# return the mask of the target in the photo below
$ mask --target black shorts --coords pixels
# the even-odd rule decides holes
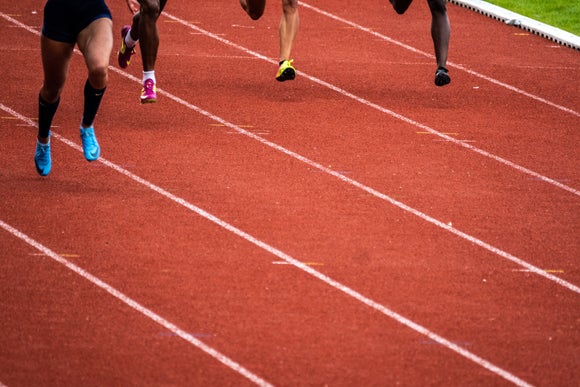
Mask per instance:
[[[104,0],[48,0],[44,9],[44,17],[42,30],[42,34],[48,38],[57,41],[74,44],[77,40],[78,34],[95,20],[102,18],[107,18],[112,19],[111,13]]]

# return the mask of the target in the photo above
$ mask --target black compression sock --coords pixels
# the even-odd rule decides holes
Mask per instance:
[[[45,138],[49,137],[50,133],[50,129],[52,122],[54,116],[56,112],[60,101],[60,97],[52,104],[45,101],[39,94],[38,103],[38,136],[41,138]]]
[[[87,127],[91,126],[94,120],[102,99],[104,93],[106,88],[99,90],[93,88],[87,79],[85,84],[84,91],[84,106],[83,117],[82,122],[83,126]]]

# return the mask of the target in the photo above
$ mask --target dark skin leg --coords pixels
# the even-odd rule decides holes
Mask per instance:
[[[447,13],[445,0],[427,0],[430,10],[432,18],[431,25],[431,33],[434,45],[435,54],[438,67],[444,67],[446,66],[450,36],[450,25]],[[413,0],[389,0],[398,14],[404,14],[411,4]]]
[[[154,71],[159,45],[159,36],[156,22],[164,8],[166,4],[167,0],[139,0],[141,6],[140,11],[134,15],[130,35],[133,40],[140,40],[141,53],[144,71]]]
[[[447,13],[445,0],[427,0],[431,11],[432,18],[431,29],[431,33],[433,41],[437,63],[438,67],[446,67],[446,65],[448,54],[448,49],[450,37],[450,25]]]

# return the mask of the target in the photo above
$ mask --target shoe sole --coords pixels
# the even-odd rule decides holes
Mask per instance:
[[[155,98],[151,98],[147,99],[141,99],[141,104],[147,104],[156,103],[157,101],[157,99]]]
[[[435,78],[435,85],[438,86],[444,86],[450,83],[452,81],[451,80],[448,74],[444,72],[441,72],[437,74]]]
[[[41,176],[46,176],[50,173],[51,169],[51,166],[47,166],[47,167],[41,169],[36,162],[36,159],[35,161],[35,165],[37,173]]]
[[[284,70],[281,75],[276,78],[279,82],[281,82],[289,80],[294,80],[296,75],[295,70],[291,68],[288,68]]]

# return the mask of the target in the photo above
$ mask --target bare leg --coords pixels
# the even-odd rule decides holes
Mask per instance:
[[[108,67],[113,44],[112,21],[107,18],[102,18],[94,21],[80,33],[77,40],[78,46],[84,57],[88,72],[88,79],[91,85],[96,89],[102,89],[106,87],[108,83]]]
[[[88,72],[88,76],[84,91],[84,103],[83,118],[81,124],[82,128],[88,128],[92,126],[102,98],[108,83],[108,65],[113,45],[112,22],[109,18],[102,18],[94,21],[80,33],[77,39],[78,46],[84,57]]]
[[[38,138],[39,142],[45,144],[49,142],[49,132],[53,117],[58,106],[58,102],[66,81],[70,62],[74,48],[74,44],[65,43],[52,40],[42,35],[41,38],[41,54],[44,76],[44,80],[41,88],[39,94],[40,99],[39,104],[39,131]]]
[[[131,33],[131,37],[135,40],[140,39],[141,53],[144,71],[154,71],[159,45],[159,37],[157,25],[156,23],[166,3],[166,0],[140,0],[141,8],[140,12],[133,17],[133,27]],[[133,30],[139,31],[137,37],[133,34]]]
[[[282,0],[283,13],[281,19],[279,27],[280,47],[280,61],[286,60],[290,59],[291,52],[298,32],[300,22],[298,10],[298,0]]]
[[[446,9],[445,0],[427,0],[431,11],[432,18],[431,31],[437,63],[438,67],[445,67],[447,62],[449,41],[450,41],[450,25]]]

